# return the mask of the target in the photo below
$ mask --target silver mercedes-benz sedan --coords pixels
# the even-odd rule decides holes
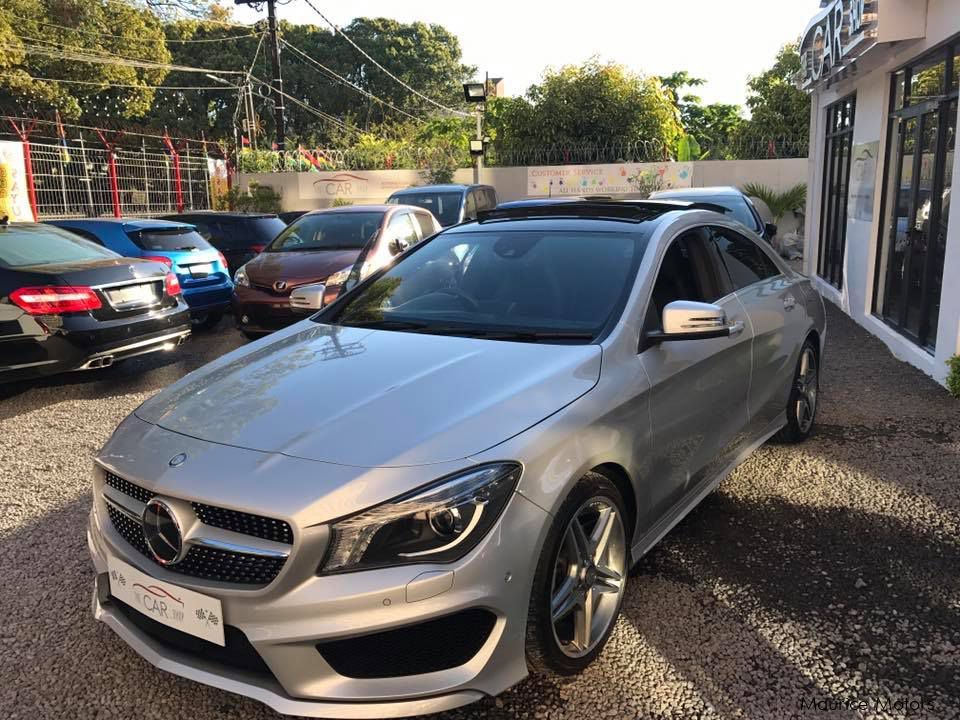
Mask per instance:
[[[825,332],[823,303],[815,291],[743,226],[701,204],[584,202],[496,210],[425,240],[310,319],[221,357],[151,398],[123,421],[96,459],[88,541],[97,572],[92,612],[149,662],[172,673],[257,699],[283,713],[342,718],[404,716],[450,709],[503,691],[532,672],[579,673],[597,657],[616,623],[630,567],[757,447],[771,438],[800,442],[811,432],[818,401],[818,372]]]

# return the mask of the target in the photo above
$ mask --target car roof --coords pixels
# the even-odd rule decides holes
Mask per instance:
[[[479,184],[439,184],[435,185],[415,186],[402,189],[393,192],[390,196],[396,196],[406,194],[412,194],[424,192],[458,191],[459,192],[474,188],[494,189],[492,186]]]
[[[118,225],[125,230],[142,230],[179,227],[191,227],[189,223],[159,219],[135,218],[79,218],[75,219],[62,219],[49,221],[49,224],[90,228]]]
[[[236,211],[195,210],[197,211],[185,211],[181,213],[171,213],[164,216],[169,218],[174,217],[201,216],[206,216],[222,218],[241,219],[257,219],[278,217],[277,213],[271,213],[253,212],[251,213]]]
[[[369,212],[389,212],[394,210],[399,206],[391,204],[367,204],[363,205],[348,205],[312,210],[305,214],[342,213]]]
[[[733,186],[715,186],[713,187],[707,187],[687,188],[658,191],[651,194],[651,198],[659,199],[697,197],[698,198],[705,198],[731,196],[743,196],[744,194],[741,190]]]

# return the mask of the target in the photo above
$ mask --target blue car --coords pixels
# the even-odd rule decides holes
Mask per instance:
[[[233,288],[226,262],[221,253],[200,236],[193,225],[173,221],[125,218],[51,220],[47,223],[79,235],[124,256],[153,260],[167,265],[178,277],[184,299],[191,310],[191,318],[195,327],[205,329],[215,326],[229,307]]]

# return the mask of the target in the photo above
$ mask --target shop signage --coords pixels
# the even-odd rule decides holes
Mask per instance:
[[[692,182],[693,164],[688,162],[665,162],[661,163],[641,163],[527,167],[527,196],[535,197],[636,194],[646,196],[655,191],[690,187]]]
[[[809,87],[824,79],[828,78],[841,69],[852,55],[859,54],[858,46],[864,40],[865,18],[868,0],[833,0],[815,16],[805,31],[801,46],[801,53],[805,66],[804,87]]]

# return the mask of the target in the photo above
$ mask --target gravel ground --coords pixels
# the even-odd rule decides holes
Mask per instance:
[[[620,624],[599,661],[582,677],[564,682],[533,677],[498,698],[450,714],[447,718],[789,718],[960,717],[960,405],[924,375],[892,358],[879,342],[832,308],[817,435],[802,446],[764,446],[644,559],[630,581]],[[176,354],[135,361],[106,370],[0,391],[0,560],[0,715],[11,718],[278,718],[259,704],[171,676],[147,664],[89,616],[91,570],[84,541],[90,458],[121,419],[152,393],[194,367],[240,344],[238,335],[224,324],[217,333],[198,336]]]

